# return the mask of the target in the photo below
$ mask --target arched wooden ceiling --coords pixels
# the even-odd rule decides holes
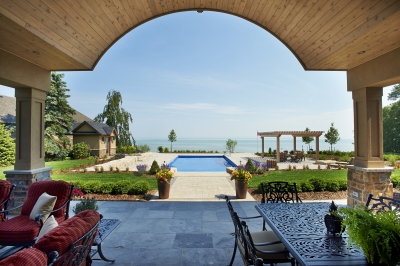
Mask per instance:
[[[120,38],[139,25],[157,17],[175,12],[186,11],[217,11],[231,14],[253,22],[268,31],[280,40],[293,52],[305,69],[312,70],[348,70],[400,47],[400,0],[381,1],[373,0],[222,0],[52,0],[2,0],[0,4],[0,48],[8,52],[48,70],[88,70],[93,69],[104,53]]]

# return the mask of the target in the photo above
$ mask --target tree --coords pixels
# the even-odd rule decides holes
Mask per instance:
[[[226,149],[231,153],[233,153],[235,148],[237,144],[237,141],[235,140],[228,139],[226,143]]]
[[[395,101],[399,99],[400,97],[400,84],[396,84],[398,85],[393,85],[395,86],[391,89],[393,90],[388,94],[388,100]]]
[[[335,127],[334,129],[334,123],[331,123],[331,126],[326,134],[324,134],[325,140],[325,142],[329,143],[331,146],[331,152],[332,150],[332,145],[337,143],[340,139],[338,131]]]
[[[5,128],[4,124],[0,124],[0,166],[3,167],[11,165],[15,163],[15,144],[13,139],[11,136],[11,132]]]
[[[311,149],[310,148],[310,143],[315,140],[314,139],[313,137],[302,137],[302,141],[307,144],[309,145],[309,148],[307,149]],[[310,131],[308,127],[306,127],[305,131],[308,132]]]
[[[400,138],[399,134],[400,124],[400,100],[388,106],[383,107],[383,148],[385,152],[400,152]]]
[[[121,93],[117,91],[112,90],[108,92],[106,100],[109,102],[105,106],[102,113],[98,114],[93,121],[103,123],[105,122],[108,126],[113,127],[117,130],[116,143],[117,147],[124,146],[130,146],[135,145],[135,141],[129,129],[129,123],[133,121],[131,114],[123,109],[120,105],[122,105],[122,98]]]
[[[171,143],[171,153],[172,151],[172,142],[175,142],[177,137],[175,132],[173,128],[168,136],[168,139]]]
[[[68,155],[70,146],[70,140],[65,134],[71,130],[73,122],[73,115],[75,114],[75,110],[70,106],[67,99],[70,97],[67,93],[70,89],[66,88],[66,82],[63,81],[64,74],[58,74],[55,72],[51,72],[51,86],[50,91],[46,93],[44,122],[45,120],[44,143],[45,153],[47,154],[59,156],[63,158]]]

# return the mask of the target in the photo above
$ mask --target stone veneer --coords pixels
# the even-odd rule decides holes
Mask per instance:
[[[352,206],[359,204],[365,204],[367,200],[369,194],[373,194],[374,197],[384,196],[388,197],[393,198],[393,185],[390,178],[391,174],[394,170],[394,169],[390,167],[382,168],[366,168],[354,166],[348,166],[347,181],[348,196],[347,199],[347,205]]]
[[[45,180],[51,180],[51,175],[52,167],[46,167],[32,170],[15,170],[5,171],[6,179],[9,182],[16,185],[15,189],[12,196],[13,200],[8,208],[12,208],[23,204],[27,196],[27,192],[30,185],[35,182]],[[16,210],[9,214],[20,214],[21,208]]]

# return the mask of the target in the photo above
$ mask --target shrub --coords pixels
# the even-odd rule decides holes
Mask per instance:
[[[129,167],[126,167],[125,171],[128,172],[129,172]]]
[[[114,183],[112,182],[105,182],[107,183],[102,183],[100,186],[99,191],[100,189],[100,193],[104,194],[108,194],[112,193],[114,185]]]
[[[115,195],[122,194],[127,194],[131,187],[132,187],[132,183],[128,180],[122,180],[115,183],[114,184],[112,191],[112,194],[117,194]]]
[[[310,192],[314,191],[314,187],[312,183],[308,182],[300,182],[298,186],[299,190],[301,190],[301,192]]]
[[[143,180],[142,181],[138,181],[133,184],[128,192],[129,195],[143,195],[147,193],[150,188],[150,186],[148,182]]]
[[[335,192],[339,191],[340,187],[339,182],[334,180],[331,180],[326,182],[326,186],[325,189],[326,191]]]
[[[327,160],[327,155],[325,154],[321,154],[319,159],[322,160]]]
[[[4,125],[0,123],[0,166],[2,167],[11,165],[15,163],[15,144],[10,132],[6,130]]]
[[[289,171],[293,170],[292,169],[292,167],[289,163],[288,170]]]
[[[136,147],[134,146],[128,146],[127,149],[127,151],[125,151],[129,154],[133,154],[136,153]]]
[[[137,148],[138,153],[139,151],[145,153],[145,152],[149,152],[151,150],[149,146],[145,144],[143,145],[138,145]]]
[[[324,180],[320,178],[313,178],[309,179],[309,182],[313,185],[314,189],[314,191],[318,192],[320,191],[324,191],[326,186],[326,184],[325,180]]]
[[[87,210],[96,210],[97,212],[98,208],[97,201],[93,198],[84,197],[81,201],[77,203],[73,209],[73,211],[76,215],[77,214],[82,211]]]
[[[105,172],[104,171],[103,165],[102,167],[101,165],[100,172],[101,173]]]
[[[296,170],[297,168],[295,164],[293,167],[293,170]]]
[[[136,167],[138,171],[137,170],[137,175],[141,176],[141,175],[145,174],[147,167],[147,165],[145,164],[138,164]]]
[[[117,147],[116,152],[119,153],[126,153],[127,151],[127,147],[125,146],[119,146],[121,147]]]
[[[251,174],[255,173],[256,169],[256,168],[253,163],[251,159],[248,159],[245,166],[245,169],[251,173]]]
[[[116,169],[116,173],[120,173],[120,170],[117,166]]]
[[[81,183],[80,187],[83,193],[98,193],[100,190],[101,182],[99,181],[90,181],[86,182],[82,182],[82,185]]]
[[[95,172],[98,172],[99,170],[99,168],[97,166],[94,168]]]
[[[169,148],[167,147],[165,147],[164,150],[165,153],[168,153],[169,152]]]
[[[347,190],[347,181],[343,180],[339,180],[341,181],[338,181],[339,185],[339,189],[340,191],[344,191]]]
[[[260,175],[264,173],[264,170],[261,168],[257,168],[257,172],[256,170],[257,174],[261,174]]]
[[[345,162],[349,162],[350,160],[349,154],[348,156],[347,154],[345,155],[340,159]]]
[[[158,151],[161,153],[163,153],[164,150],[162,146],[158,146]]]
[[[75,159],[79,159],[88,158],[90,155],[90,146],[87,144],[83,142],[79,142],[81,143],[74,144],[73,147],[72,154]]]
[[[154,160],[149,171],[149,173],[153,175],[157,173],[160,169],[160,168],[157,161],[155,160]]]
[[[113,170],[113,166],[110,165],[109,167],[109,171],[112,172]]]

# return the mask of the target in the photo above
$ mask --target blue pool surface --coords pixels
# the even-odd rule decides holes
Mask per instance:
[[[178,155],[173,161],[169,163],[169,166],[177,168],[178,172],[226,172],[226,167],[236,167],[236,164],[231,161],[230,159],[223,155],[219,156],[198,156],[182,155]]]

